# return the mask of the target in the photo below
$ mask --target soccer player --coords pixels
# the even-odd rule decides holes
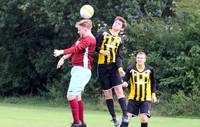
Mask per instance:
[[[127,122],[123,122],[121,126],[119,127],[128,127],[128,124],[130,120],[133,116],[135,116],[139,115],[141,122],[141,127],[147,127],[148,125],[148,117],[150,117],[150,108],[151,102],[156,102],[157,100],[155,92],[156,92],[156,84],[155,80],[154,71],[152,67],[148,65],[145,64],[146,60],[146,54],[143,52],[138,52],[136,56],[136,64],[127,68],[126,74],[124,78],[123,87],[127,87],[128,85],[128,80],[130,83],[130,90],[128,103],[127,110],[128,120]]]
[[[123,92],[122,85],[122,81],[120,76],[124,76],[125,74],[122,67],[122,49],[124,44],[124,40],[122,36],[120,36],[120,32],[124,30],[127,25],[126,21],[123,17],[119,16],[118,15],[115,19],[111,29],[105,28],[101,31],[98,34],[96,38],[97,42],[96,50],[98,53],[98,73],[99,79],[98,79],[101,85],[105,98],[107,107],[112,117],[112,121],[114,122],[114,127],[119,127],[120,123],[117,119],[116,116],[113,99],[112,92],[113,88],[117,96],[119,104],[120,104],[123,115],[122,120],[126,118],[127,120],[126,104],[126,100]]]
[[[71,108],[71,110],[74,122],[72,123],[71,127],[86,127],[86,125],[84,121],[84,102],[81,97],[81,93],[83,92],[84,88],[90,79],[91,77],[91,71],[96,45],[96,40],[92,33],[91,34],[92,25],[92,21],[88,19],[84,19],[76,23],[76,28],[78,29],[78,33],[80,36],[70,48],[62,50],[59,50],[55,49],[54,52],[54,56],[56,57],[60,55],[65,54],[59,61],[57,65],[57,68],[59,68],[63,65],[65,60],[71,56],[71,61],[73,66],[71,70],[71,77],[67,93],[67,99]]]

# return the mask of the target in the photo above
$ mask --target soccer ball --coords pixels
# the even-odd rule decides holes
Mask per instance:
[[[90,5],[83,5],[80,10],[80,14],[82,18],[88,19],[92,17],[94,13],[94,10],[92,6]]]

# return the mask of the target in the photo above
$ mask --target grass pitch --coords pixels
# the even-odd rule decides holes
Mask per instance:
[[[66,108],[62,107],[39,106],[32,105],[18,104],[10,104],[0,103],[0,127],[69,127],[72,120],[70,109],[67,106]],[[165,117],[154,117],[153,115],[153,117],[149,119],[149,125],[152,127],[200,127],[200,119],[198,118],[183,118],[177,117],[179,118]],[[108,112],[100,111],[92,111],[88,109],[85,112],[85,118],[88,125],[88,127],[113,127],[113,125],[111,121],[110,122],[111,119]],[[140,123],[138,118],[133,118],[131,122],[129,127],[140,127]],[[120,116],[119,112],[118,115]]]

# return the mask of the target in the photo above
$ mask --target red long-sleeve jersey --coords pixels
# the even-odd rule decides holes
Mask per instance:
[[[91,70],[94,57],[94,54],[96,46],[96,39],[90,36],[86,36],[86,37],[79,38],[70,48],[66,49],[64,49],[64,54],[72,54],[72,58],[71,61],[74,66],[81,66],[87,68]]]

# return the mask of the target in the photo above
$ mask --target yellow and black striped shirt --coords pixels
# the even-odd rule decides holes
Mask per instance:
[[[97,42],[96,46],[96,50],[98,53],[98,64],[103,64],[116,63],[118,67],[121,67],[122,65],[122,50],[124,43],[123,37],[122,37],[117,34],[113,34],[111,31],[111,29],[107,30],[109,29],[104,29],[103,31],[99,32],[97,38],[96,37]],[[104,56],[102,53],[103,50],[106,50],[110,52],[110,55]]]
[[[150,66],[145,65],[145,67],[143,71],[139,71],[136,66],[136,65],[128,67],[128,68],[126,72],[126,77],[125,75],[124,81],[128,82],[129,80],[130,84],[130,88],[129,99],[135,100],[138,101],[151,101],[152,97],[152,94],[155,93],[156,89],[156,84],[154,75],[154,71],[152,67]]]

